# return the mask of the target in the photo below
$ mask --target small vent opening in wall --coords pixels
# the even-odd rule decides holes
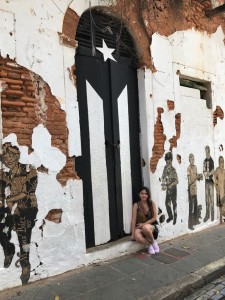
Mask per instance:
[[[206,100],[206,104],[207,108],[211,109],[212,107],[212,95],[211,86],[211,82],[207,81],[200,80],[198,79],[194,79],[190,77],[185,77],[181,75],[180,78],[180,86],[186,87],[199,90],[200,92],[200,98]]]

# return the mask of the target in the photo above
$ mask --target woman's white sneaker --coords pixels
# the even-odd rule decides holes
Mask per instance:
[[[152,244],[151,243],[148,247],[148,253],[151,254],[155,254],[155,251]]]
[[[154,241],[154,243],[152,245],[153,249],[155,253],[159,253],[160,251],[159,247],[156,241]]]

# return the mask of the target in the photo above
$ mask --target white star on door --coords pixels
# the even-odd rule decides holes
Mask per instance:
[[[103,54],[104,58],[104,62],[105,61],[108,59],[112,59],[110,60],[117,61],[113,58],[112,53],[113,52],[116,50],[112,48],[108,48],[108,47],[105,42],[103,38],[103,46],[101,47],[95,47]]]

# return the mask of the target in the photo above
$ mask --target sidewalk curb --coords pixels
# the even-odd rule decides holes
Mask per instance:
[[[145,297],[137,298],[140,300],[150,300],[154,299],[161,300],[180,300],[192,294],[212,281],[225,274],[225,258],[223,258],[211,263],[204,267],[192,273],[185,276],[178,280],[174,283],[168,285],[157,290],[153,293],[143,296]]]

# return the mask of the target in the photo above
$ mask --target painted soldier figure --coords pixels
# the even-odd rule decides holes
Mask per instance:
[[[5,256],[4,261],[4,268],[8,268],[10,265],[12,261],[13,257],[15,253],[15,246],[14,244],[10,242],[11,237],[11,233],[13,225],[13,217],[12,217],[10,209],[5,205],[5,194],[6,182],[4,176],[3,170],[0,170],[0,243],[3,249],[4,255]]]
[[[225,174],[224,163],[224,159],[221,155],[219,158],[219,165],[216,169],[213,175],[213,178],[216,190],[217,199],[216,203],[220,210],[220,223],[222,223],[222,217],[224,216],[225,212]]]
[[[9,195],[4,194],[6,205],[4,205],[12,224],[11,228],[16,230],[20,248],[20,253],[16,254],[20,257],[16,262],[16,267],[20,263],[22,270],[21,278],[22,284],[26,284],[29,280],[30,276],[30,266],[29,257],[31,237],[32,229],[35,224],[35,220],[38,209],[37,208],[37,200],[35,194],[37,183],[37,171],[30,166],[19,163],[20,153],[19,148],[10,144],[12,143],[6,143],[3,145],[2,162],[9,170],[8,172],[4,172],[2,183],[4,186],[4,190],[9,189]]]
[[[173,220],[173,224],[175,225],[176,224],[177,216],[177,188],[178,180],[177,173],[175,169],[172,165],[172,161],[173,157],[171,152],[169,152],[165,154],[165,158],[166,164],[163,171],[162,178],[162,190],[166,190],[166,196],[165,203],[168,215],[167,223],[168,223]],[[171,206],[173,206],[173,212],[172,214],[172,210]]]
[[[205,177],[205,194],[206,210],[206,214],[204,220],[205,223],[210,217],[210,212],[211,214],[211,221],[214,221],[214,184],[213,180],[214,166],[214,162],[210,155],[210,148],[211,147],[207,146],[205,147],[206,157],[203,164],[203,173]]]
[[[196,225],[200,224],[199,220],[198,211],[197,190],[197,181],[198,181],[203,179],[203,175],[197,173],[197,168],[195,164],[194,163],[194,156],[195,155],[191,154],[189,156],[189,160],[190,164],[187,169],[188,183],[188,187],[189,207],[188,229],[194,230],[194,225]]]

